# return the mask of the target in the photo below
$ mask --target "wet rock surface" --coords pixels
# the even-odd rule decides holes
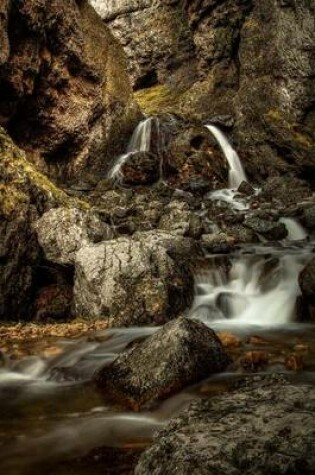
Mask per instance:
[[[191,254],[195,246],[192,240],[170,233],[153,231],[136,233],[132,238],[124,237],[109,241],[83,247],[76,255],[75,265],[76,271],[74,294],[74,314],[90,318],[100,317],[109,318],[114,326],[125,326],[163,323],[176,316],[189,305],[192,299],[193,287],[193,280],[189,265]]]
[[[107,393],[110,393],[121,401],[135,409],[139,409],[143,404],[167,397],[187,386],[199,381],[213,373],[223,371],[229,364],[230,360],[218,338],[213,331],[197,320],[188,319],[181,317],[165,325],[154,334],[130,350],[122,354],[108,367],[102,368],[95,378],[97,385]]]
[[[281,376],[256,377],[243,383],[240,388],[209,400],[197,401],[168,424],[166,428],[156,434],[154,445],[143,453],[135,470],[135,475],[159,474],[166,473],[173,475],[192,473],[200,474],[219,473],[228,475],[248,474],[267,475],[271,473],[284,474],[290,473],[312,475],[315,464],[315,438],[314,427],[315,391],[312,386],[295,386],[283,380]]]
[[[284,224],[276,221],[271,221],[254,216],[245,219],[244,225],[252,230],[259,235],[261,235],[269,240],[274,241],[280,240],[285,238],[288,233],[286,228]]]

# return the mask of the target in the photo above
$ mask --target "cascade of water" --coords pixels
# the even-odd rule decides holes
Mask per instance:
[[[242,256],[233,260],[231,269],[228,275],[218,266],[211,267],[207,273],[196,278],[196,295],[192,310],[192,315],[206,322],[219,322],[228,318],[234,323],[268,325],[280,325],[294,321],[296,300],[300,292],[298,281],[298,276],[309,258],[308,253],[301,254],[283,255],[265,260],[264,256]]]
[[[128,145],[126,153],[120,156],[115,160],[114,164],[108,173],[108,179],[117,179],[121,178],[121,169],[131,155],[140,152],[149,152],[151,147],[152,128],[153,122],[158,119],[150,117],[145,119],[139,123],[134,131],[130,141]]]
[[[296,221],[295,219],[291,218],[281,218],[279,221],[283,223],[286,227],[288,231],[288,234],[287,239],[293,241],[298,240],[302,240],[306,239],[308,235],[306,231],[301,224]]]
[[[230,168],[229,175],[229,187],[232,189],[237,189],[242,182],[246,180],[246,176],[244,171],[239,157],[237,153],[229,142],[227,138],[221,130],[217,127],[213,125],[207,125],[206,128],[211,132],[218,142],[228,162]]]

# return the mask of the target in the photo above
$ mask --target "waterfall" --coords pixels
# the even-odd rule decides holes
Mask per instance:
[[[290,218],[281,218],[279,221],[283,223],[286,227],[288,232],[287,240],[295,241],[296,240],[302,240],[306,239],[308,235],[306,231],[301,224],[298,223],[297,220]]]
[[[229,142],[227,138],[219,128],[213,125],[206,125],[206,127],[213,135],[216,139],[220,146],[228,162],[230,170],[229,173],[229,188],[233,189],[237,189],[242,182],[246,180],[246,176],[244,171],[239,157],[237,153],[233,148]]]
[[[253,324],[264,326],[281,325],[294,321],[296,306],[296,300],[300,292],[298,281],[299,274],[309,259],[309,253],[274,256],[267,258],[263,256],[239,256],[233,259],[231,268],[228,273],[222,266],[217,266],[215,260],[210,261],[208,271],[196,277],[196,290],[194,303],[192,308],[191,315],[200,319],[207,323],[229,321],[230,323]]]
[[[157,119],[150,117],[145,119],[139,123],[134,131],[130,141],[128,145],[126,153],[118,157],[115,161],[112,167],[108,173],[108,179],[115,179],[119,180],[122,176],[121,170],[122,166],[126,163],[129,157],[136,153],[141,152],[149,152],[151,147],[152,127],[154,121]]]

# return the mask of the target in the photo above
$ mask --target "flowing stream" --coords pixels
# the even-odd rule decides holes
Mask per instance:
[[[141,450],[151,441],[153,433],[194,398],[218,393],[227,389],[234,379],[243,377],[243,369],[237,365],[194,386],[186,389],[153,409],[137,413],[126,412],[99,393],[91,382],[94,373],[105,363],[109,363],[134,340],[148,336],[157,331],[155,327],[138,327],[106,330],[87,337],[72,340],[60,339],[53,343],[60,348],[60,354],[54,357],[31,356],[16,360],[8,358],[0,371],[0,465],[2,473],[11,474],[49,473],[54,474],[67,473],[67,468],[76,466],[74,473],[83,474],[88,467],[93,467],[93,473],[101,473],[108,458],[102,459],[105,449],[119,450],[126,454],[126,449]],[[247,246],[230,256],[209,256],[203,264],[204,271],[196,275],[195,301],[187,316],[200,319],[218,332],[230,332],[242,342],[237,350],[240,358],[249,351],[262,350],[249,340],[252,335],[267,340],[263,350],[268,352],[270,363],[263,371],[287,372],[285,356],[292,354],[299,341],[309,350],[305,356],[306,371],[288,373],[294,378],[315,382],[315,350],[312,345],[315,335],[314,327],[298,322],[296,301],[299,295],[298,278],[299,273],[311,257],[313,251],[312,246],[289,243],[275,248],[266,246]],[[119,466],[116,473],[127,473]],[[92,455],[101,448],[99,455]]]
[[[282,218],[290,234],[286,240],[271,247],[267,243],[259,245],[245,245],[230,255],[211,255],[204,258],[195,279],[195,297],[192,307],[187,310],[187,318],[198,318],[219,333],[226,333],[239,342],[232,348],[234,364],[224,373],[219,374],[188,388],[158,405],[138,413],[126,411],[98,391],[92,382],[94,373],[105,364],[111,362],[134,341],[152,335],[158,328],[148,327],[112,329],[75,339],[56,338],[48,340],[47,345],[54,345],[58,351],[55,356],[42,356],[36,353],[36,345],[32,349],[33,356],[23,355],[16,359],[5,356],[0,371],[0,469],[5,475],[56,474],[118,474],[129,473],[135,462],[134,456],[150,443],[154,432],[196,397],[208,397],[228,390],[232,382],[247,375],[268,372],[284,372],[294,380],[315,383],[315,326],[300,323],[298,275],[314,254],[314,246],[311,241],[305,241],[307,234],[297,221],[287,218]],[[235,198],[234,190],[246,177],[238,156],[224,135],[216,126],[206,126],[218,141],[228,161],[230,169],[230,188],[225,200],[235,209],[245,209],[247,205]],[[109,174],[110,178],[120,178],[122,166],[133,152],[150,150],[153,118],[146,118],[135,130],[125,155],[118,158]],[[243,362],[246,355],[263,351],[267,362],[261,367],[253,367],[249,374]],[[303,367],[295,367],[298,363],[303,356]]]

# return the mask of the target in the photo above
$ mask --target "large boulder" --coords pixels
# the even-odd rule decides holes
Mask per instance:
[[[60,207],[60,208],[51,210],[44,214],[36,223],[36,230],[39,243],[47,260],[57,264],[66,265],[74,264],[75,256],[78,251],[83,247],[89,244],[111,239],[113,234],[109,226],[101,221],[100,217],[93,211],[71,207],[67,208]]]
[[[189,268],[189,261],[194,245],[191,240],[171,233],[153,232],[136,232],[132,238],[124,237],[97,244],[84,246],[76,255],[75,264],[76,272],[74,294],[74,313],[85,318],[93,318],[98,317],[111,318],[111,325],[122,326],[157,324],[164,322],[176,316],[191,303],[193,291],[193,278]]]
[[[132,99],[132,92],[127,74],[124,53],[87,0],[24,0],[17,2],[1,2],[1,25],[5,29],[1,31],[0,82],[0,124],[9,130],[18,145],[31,153],[32,160],[53,177],[68,178],[77,178],[77,174],[88,166],[92,169],[103,169],[115,153],[122,150],[138,113]]]
[[[231,393],[227,393],[209,400],[197,401],[155,435],[154,444],[143,453],[135,470],[134,475],[143,475],[152,474],[185,475],[189,473],[199,475],[219,474],[224,475],[269,475],[273,473],[279,475],[295,474],[300,475],[313,475],[315,467],[315,387],[305,385],[295,386],[286,382],[278,376],[264,378],[255,377],[252,382],[246,382],[243,386]]]
[[[138,409],[146,402],[165,398],[187,386],[205,378],[213,373],[220,372],[224,370],[231,361],[225,352],[220,341],[213,331],[197,320],[187,319],[182,317],[166,324],[162,328],[143,342],[123,353],[109,366],[103,368],[96,374],[96,382],[99,387],[134,409]]]
[[[32,296],[34,268],[38,260],[39,249],[33,224],[43,212],[59,205],[67,205],[71,201],[62,191],[57,188],[44,176],[35,170],[33,166],[28,162],[24,153],[14,144],[0,126],[0,320],[7,319],[15,319],[26,317]]]

